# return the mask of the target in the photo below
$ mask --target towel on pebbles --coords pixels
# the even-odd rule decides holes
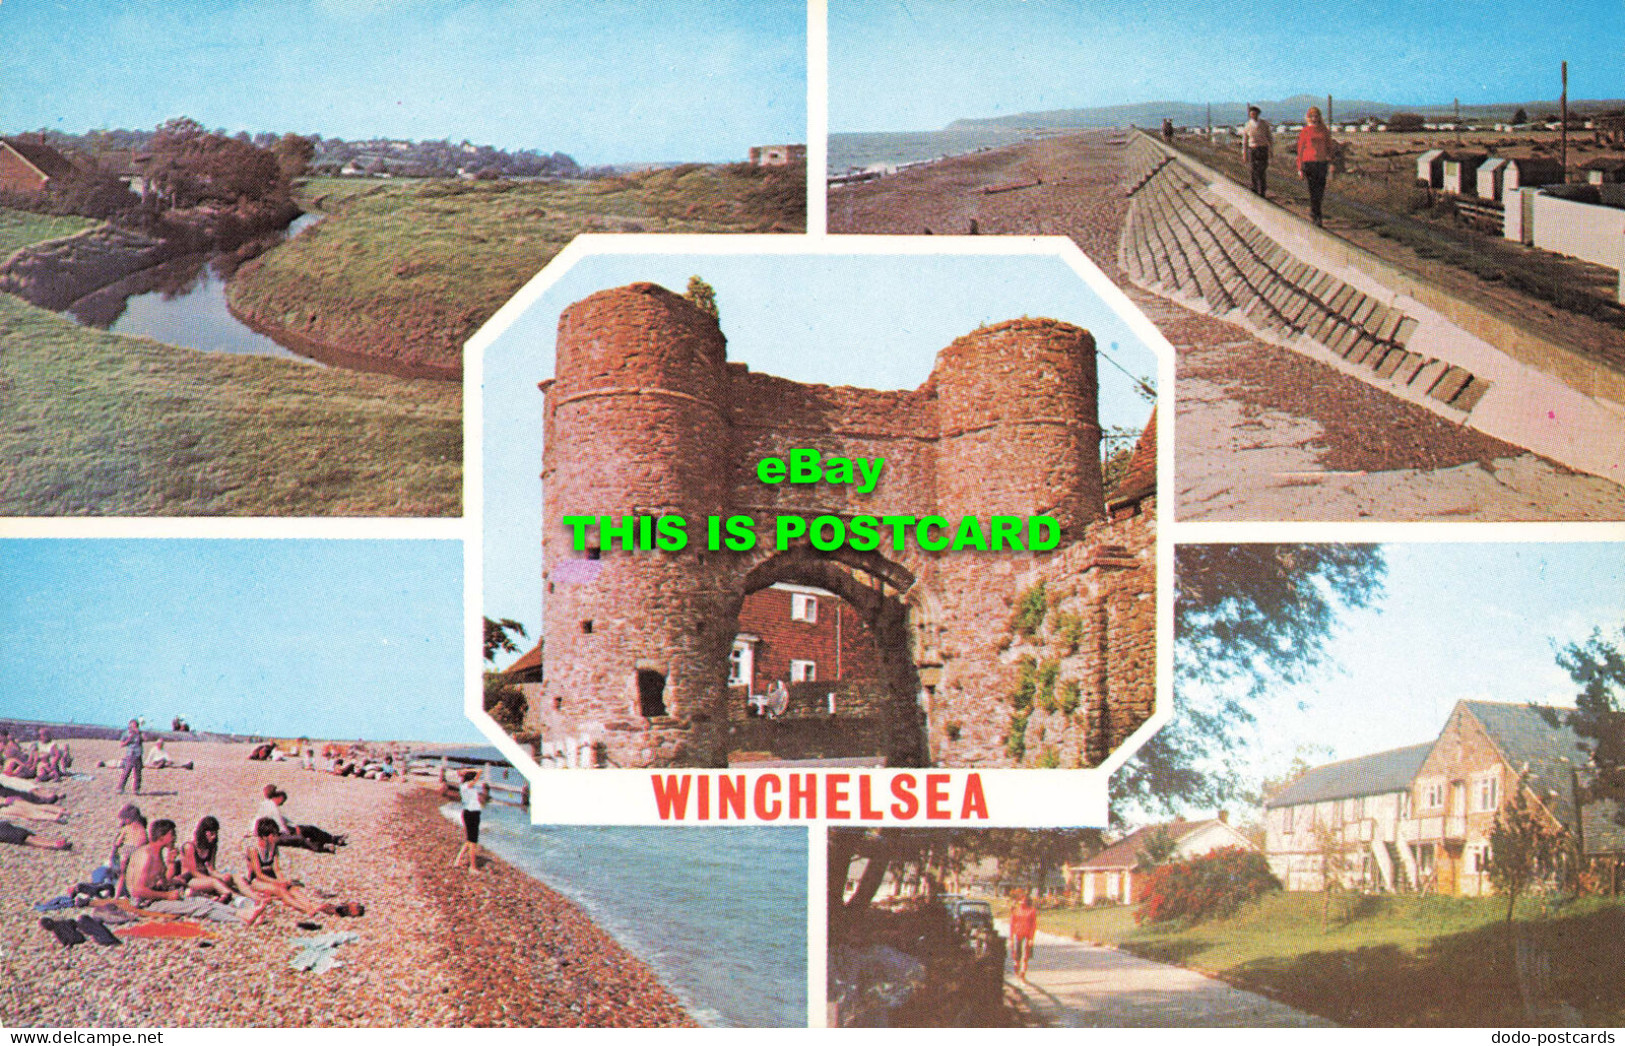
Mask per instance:
[[[291,942],[297,951],[289,966],[295,970],[322,973],[341,964],[334,954],[337,948],[344,944],[356,942],[361,936],[354,931],[330,932],[316,937],[298,938]]]

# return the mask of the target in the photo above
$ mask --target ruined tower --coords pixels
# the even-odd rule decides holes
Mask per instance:
[[[545,680],[530,718],[563,747],[591,741],[601,764],[624,766],[725,765],[732,749],[757,751],[775,735],[729,719],[728,660],[744,595],[778,581],[832,590],[859,612],[875,637],[884,695],[861,722],[832,714],[806,726],[808,734],[848,738],[893,765],[1017,765],[1011,715],[1001,708],[1020,668],[1009,634],[1011,606],[1039,572],[1065,583],[1072,607],[1105,602],[1112,592],[1067,574],[1096,569],[1083,551],[1119,539],[1103,516],[1095,345],[1088,331],[1050,319],[1020,319],[979,329],[942,351],[929,380],[916,390],[891,392],[795,383],[728,362],[717,320],[666,289],[645,282],[594,294],[562,312],[554,380],[546,382],[543,523]],[[1059,544],[1051,551],[926,551],[919,548],[819,552],[803,540],[782,551],[772,543],[775,515],[852,515],[975,518],[1050,516],[1059,524]],[[798,447],[886,463],[877,488],[859,496],[850,486],[762,484],[756,462]],[[683,517],[689,543],[682,551],[625,551],[595,528],[589,548],[574,549],[563,516]],[[706,517],[749,515],[759,540],[749,552],[705,551]],[[1101,610],[1101,642],[1062,665],[1060,678],[1110,673],[1109,615]],[[1140,526],[1121,558],[1149,592],[1154,527]],[[1092,729],[1085,720],[1058,715],[1033,728],[1035,743]],[[1139,720],[1149,713],[1152,681],[1131,680]],[[1101,744],[1070,736],[1066,752],[1098,754]]]

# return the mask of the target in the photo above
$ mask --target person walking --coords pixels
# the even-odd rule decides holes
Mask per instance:
[[[1311,218],[1317,227],[1323,226],[1322,206],[1325,189],[1336,146],[1319,108],[1312,105],[1307,111],[1305,125],[1299,134],[1297,142],[1297,172],[1307,184],[1310,196]]]
[[[1038,911],[1030,895],[1025,891],[1019,891],[1016,905],[1011,911],[1009,923],[1015,973],[1018,978],[1025,980],[1036,934]]]
[[[132,719],[120,740],[122,753],[121,766],[122,772],[118,792],[123,794],[133,774],[135,795],[141,793],[144,740],[138,719]]]
[[[1267,197],[1267,174],[1272,144],[1272,128],[1268,121],[1262,118],[1260,106],[1250,105],[1247,111],[1249,117],[1242,131],[1242,141],[1244,160],[1249,167],[1252,192],[1261,197]]]

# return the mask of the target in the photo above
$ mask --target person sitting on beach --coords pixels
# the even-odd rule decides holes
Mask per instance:
[[[62,837],[41,835],[6,821],[0,820],[0,844],[21,845],[50,850],[67,850],[71,848],[69,841]]]
[[[234,894],[251,895],[248,886],[231,873],[219,870],[216,866],[218,851],[220,826],[217,818],[209,814],[200,820],[195,830],[193,839],[182,846],[179,856],[179,866],[174,877],[185,884],[190,893],[213,895],[228,901]]]
[[[147,819],[135,804],[129,802],[118,813],[119,830],[106,865],[106,873],[93,876],[93,882],[108,878],[116,883],[116,894],[122,896],[129,894],[125,878],[128,863],[132,854],[149,842]]]
[[[364,907],[356,902],[345,902],[341,906],[319,901],[282,876],[278,866],[279,840],[280,833],[278,824],[274,819],[263,817],[256,822],[254,838],[244,850],[248,869],[247,886],[262,902],[279,901],[307,916],[326,914],[357,916],[364,914]],[[249,920],[250,924],[258,920],[264,909],[264,904]]]
[[[15,778],[26,780],[37,780],[37,758],[35,754],[16,747],[14,741],[11,747],[16,748],[18,755],[5,757],[0,769],[5,775]]]
[[[316,825],[304,825],[291,823],[281,809],[289,794],[274,784],[268,784],[263,791],[264,798],[257,811],[256,818],[269,818],[278,824],[281,845],[291,847],[307,849],[317,852],[334,852],[338,846],[347,845],[347,837],[327,832]]]
[[[478,842],[480,823],[484,803],[489,801],[490,793],[488,783],[475,784],[480,773],[473,769],[464,769],[461,774],[461,781],[455,793],[461,803],[463,824],[465,829],[465,841],[451,860],[451,867],[459,867],[466,854],[468,870],[472,873],[477,872],[479,851]],[[443,790],[451,794],[451,786],[443,780]]]
[[[38,731],[35,747],[39,769],[38,780],[45,781],[59,780],[66,776],[72,764],[71,751],[67,745],[54,739],[50,731],[42,726]]]
[[[175,761],[164,747],[164,741],[161,737],[153,740],[152,748],[146,754],[145,763],[148,768],[176,768],[190,771],[194,769],[194,761],[189,761],[182,763]]]
[[[186,886],[172,878],[171,852],[175,842],[175,824],[167,818],[152,821],[148,843],[131,854],[126,873],[126,880],[131,896],[138,906],[162,913],[210,919],[225,922],[241,922],[245,919],[235,908],[202,896],[189,896]]]

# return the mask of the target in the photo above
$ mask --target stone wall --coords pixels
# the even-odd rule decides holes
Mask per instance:
[[[1066,670],[1089,680],[1087,712],[1036,725],[1035,745],[1053,745],[1069,765],[1093,765],[1151,712],[1153,634],[1154,492],[1143,492],[1108,519],[1102,500],[1094,342],[1088,332],[1054,320],[1020,319],[977,330],[943,350],[926,385],[906,393],[799,384],[729,363],[715,319],[653,283],[593,294],[560,315],[556,378],[544,384],[545,689],[531,716],[537,727],[595,738],[615,765],[724,765],[735,748],[726,683],[728,658],[744,597],[782,580],[827,589],[851,604],[876,642],[876,680],[886,702],[856,730],[890,765],[1013,765],[1034,760],[1011,745],[1005,703],[1021,671],[1021,653],[1010,634],[1011,609],[1022,591],[1042,577],[1085,625]],[[1054,516],[1064,535],[1054,552],[963,552],[814,550],[803,542],[775,552],[773,516]],[[678,552],[572,549],[562,516],[680,515],[690,523],[691,545]],[[886,458],[881,481],[868,496],[845,487],[761,483],[756,463],[801,446],[844,457]],[[758,546],[746,552],[705,551],[703,519],[738,514],[754,519]]]

